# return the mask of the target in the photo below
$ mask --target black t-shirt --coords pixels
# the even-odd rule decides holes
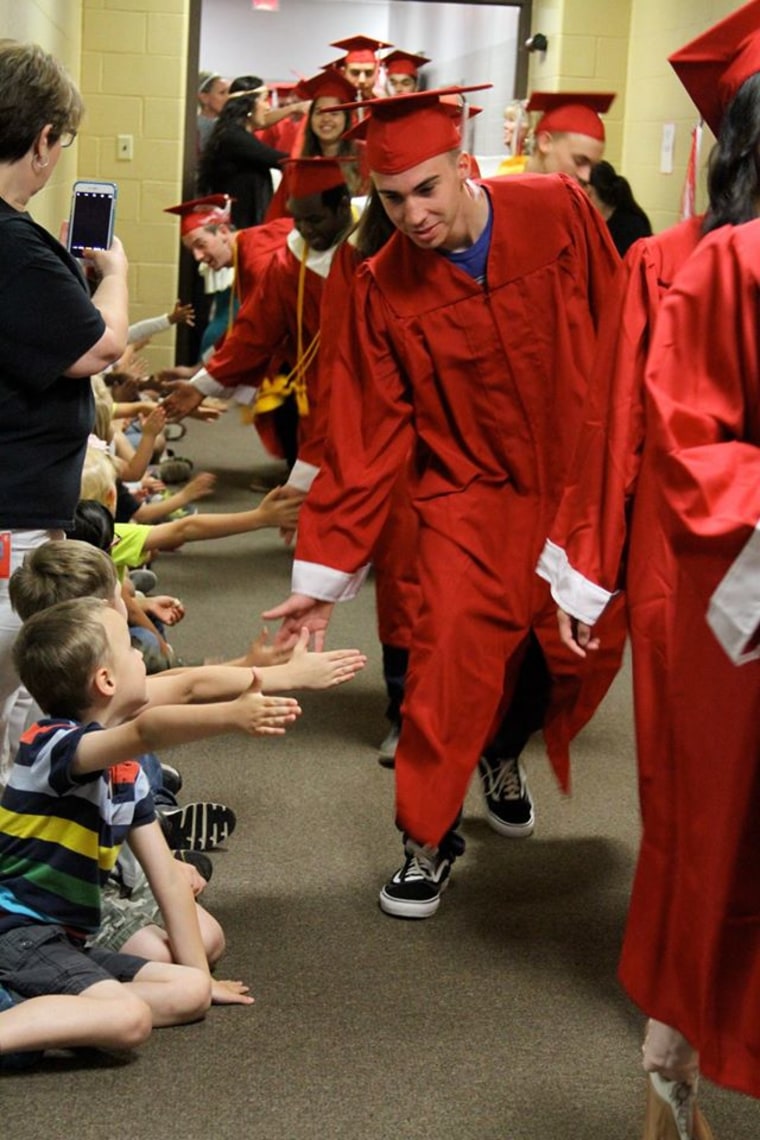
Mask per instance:
[[[91,301],[83,275],[77,263],[58,242],[26,214],[15,210],[0,198],[0,528],[52,529],[69,526],[78,497],[85,448],[95,415],[90,379],[71,379],[62,374],[100,339],[106,328],[102,317]]]

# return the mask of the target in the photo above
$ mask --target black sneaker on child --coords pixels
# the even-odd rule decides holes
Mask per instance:
[[[206,855],[199,851],[187,850],[178,850],[173,852],[174,857],[177,861],[192,865],[205,880],[208,884],[212,876],[213,872],[213,865],[211,859]]]
[[[194,802],[180,807],[160,811],[160,821],[171,850],[190,850],[203,851],[210,850],[225,842],[235,829],[236,819],[234,811],[225,805],[207,802]]]
[[[523,765],[518,758],[502,758],[490,760],[483,755],[479,762],[479,772],[486,802],[488,823],[501,835],[513,838],[525,838],[532,834],[535,824],[534,808]]]
[[[397,917],[420,919],[432,916],[438,910],[441,895],[447,886],[451,869],[456,857],[464,852],[464,840],[452,830],[439,848],[423,847],[407,837],[404,846],[406,857],[404,864],[383,887],[379,896],[380,909],[385,913]]]

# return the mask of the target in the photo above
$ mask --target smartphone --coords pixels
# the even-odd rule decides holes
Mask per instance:
[[[73,187],[68,236],[68,250],[76,257],[81,257],[85,248],[107,250],[112,242],[117,192],[117,185],[109,181],[82,181],[76,181]]]

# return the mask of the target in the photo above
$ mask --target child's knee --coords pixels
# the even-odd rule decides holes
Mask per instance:
[[[113,1012],[113,1023],[116,1040],[115,1045],[120,1048],[127,1049],[135,1049],[144,1043],[150,1035],[152,1028],[152,1015],[150,1007],[145,1001],[134,995],[126,994],[113,1004],[117,1007]]]
[[[179,967],[183,973],[176,981],[175,1007],[178,1020],[185,1021],[191,1021],[200,1019],[204,1017],[211,1005],[211,979],[207,974],[200,970],[190,967]]]
[[[226,948],[226,941],[223,929],[217,920],[207,912],[204,911],[199,917],[202,939],[206,956],[210,966],[213,967],[222,957]]]

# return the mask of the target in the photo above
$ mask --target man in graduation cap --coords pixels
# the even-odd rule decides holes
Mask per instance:
[[[563,173],[575,178],[583,187],[587,186],[593,166],[602,159],[605,143],[605,127],[600,116],[608,110],[616,95],[609,93],[557,92],[533,92],[527,104],[527,112],[543,112],[535,128],[533,150],[526,163],[526,173]]]
[[[736,358],[721,340],[712,315],[717,311],[732,343],[741,324],[733,301],[739,283],[756,304],[749,274],[717,273],[711,290],[690,288],[693,327],[681,312],[678,337],[661,338],[658,363],[650,352],[671,286],[677,293],[706,231],[749,220],[757,214],[756,156],[760,124],[750,111],[760,65],[760,0],[753,0],[670,57],[671,64],[718,141],[711,163],[709,212],[635,244],[622,265],[605,313],[576,459],[539,567],[560,606],[567,644],[579,652],[593,651],[599,617],[626,594],[632,646],[637,749],[643,832],[619,974],[628,993],[651,1018],[643,1062],[653,1075],[648,1109],[650,1123],[676,1112],[692,1132],[646,1132],[646,1136],[709,1136],[694,1105],[700,1051],[703,1070],[714,1079],[759,1094],[760,1084],[746,1088],[744,1045],[734,1023],[732,1001],[718,998],[717,987],[730,986],[743,997],[751,988],[728,949],[714,958],[711,947],[721,944],[725,915],[716,898],[730,898],[736,850],[733,835],[725,844],[717,820],[733,818],[733,807],[721,807],[724,797],[736,795],[731,780],[714,783],[715,755],[695,710],[713,708],[716,723],[724,724],[723,710],[729,709],[732,726],[751,686],[749,673],[735,668],[722,655],[701,614],[690,614],[687,595],[678,594],[682,573],[662,522],[663,469],[652,461],[651,411],[644,406],[647,359],[670,384],[691,385],[692,343],[704,354],[711,342],[721,365],[718,384],[725,387],[725,424],[736,417],[736,392],[730,385]],[[686,653],[710,679],[708,689],[697,697],[685,681],[683,653],[678,660],[673,629],[690,629]],[[746,769],[747,752],[732,753],[730,734],[721,732],[719,764],[727,777],[734,763]],[[711,270],[741,257],[739,231],[736,246],[701,262]],[[688,506],[694,525],[702,526],[712,498],[702,490],[698,507]],[[699,806],[710,804],[705,833],[699,837]],[[686,705],[680,720],[673,699],[673,680]],[[702,727],[687,733],[693,753],[686,762],[684,724]],[[699,463],[707,480],[714,478],[705,451]],[[738,685],[743,690],[739,702],[730,695]],[[732,450],[727,442],[712,453]]]
[[[552,673],[552,703],[543,728],[560,782],[568,784],[567,743],[595,707],[595,672],[559,643],[551,594],[532,572],[563,485],[595,343],[598,299],[604,296],[618,259],[598,216],[573,180],[542,178],[470,183],[457,122],[439,96],[473,90],[459,88],[375,100],[366,127],[367,158],[377,193],[397,233],[360,269],[332,379],[332,440],[300,520],[291,598],[266,616],[285,619],[285,632],[308,626],[321,641],[334,602],[353,598],[367,574],[369,558],[389,510],[389,491],[412,450],[411,493],[422,524],[417,557],[423,602],[414,632],[396,768],[397,822],[404,834],[405,860],[380,893],[381,908],[394,916],[424,918],[434,914],[463,841],[456,830],[464,795],[494,721],[508,700],[531,630],[540,638]]]
[[[284,450],[273,437],[271,421],[265,419],[291,397],[299,417],[299,437],[308,435],[310,413],[315,402],[320,308],[322,289],[336,248],[352,223],[350,197],[341,161],[314,156],[285,161],[290,197],[287,205],[294,228],[266,266],[250,295],[246,293],[232,328],[221,346],[189,382],[177,384],[165,404],[169,417],[180,418],[198,406],[206,395],[221,396],[244,384],[254,390],[256,422],[270,450]],[[287,376],[270,377],[272,358],[283,357],[286,343],[295,363]],[[294,443],[292,450],[284,456],[292,467],[298,449]]]
[[[380,60],[378,54],[382,49],[393,47],[389,43],[362,35],[358,35],[332,42],[330,46],[345,50],[345,55],[330,65],[338,68],[357,91],[357,97],[363,101],[371,100],[378,94],[383,94],[377,90]]]
[[[228,195],[214,194],[169,207],[164,211],[180,218],[181,242],[204,272],[208,281],[216,284],[208,291],[222,294],[231,287],[232,291],[229,307],[220,312],[212,312],[209,326],[203,340],[204,351],[209,350],[231,327],[236,312],[246,297],[250,295],[268,261],[283,244],[293,225],[292,217],[280,218],[265,225],[236,230],[231,221],[230,210],[231,200]],[[168,370],[174,377],[187,375],[185,369]]]
[[[383,58],[383,66],[386,78],[386,91],[388,96],[415,93],[418,89],[420,68],[431,61],[425,55],[410,53],[399,49],[395,49]]]

